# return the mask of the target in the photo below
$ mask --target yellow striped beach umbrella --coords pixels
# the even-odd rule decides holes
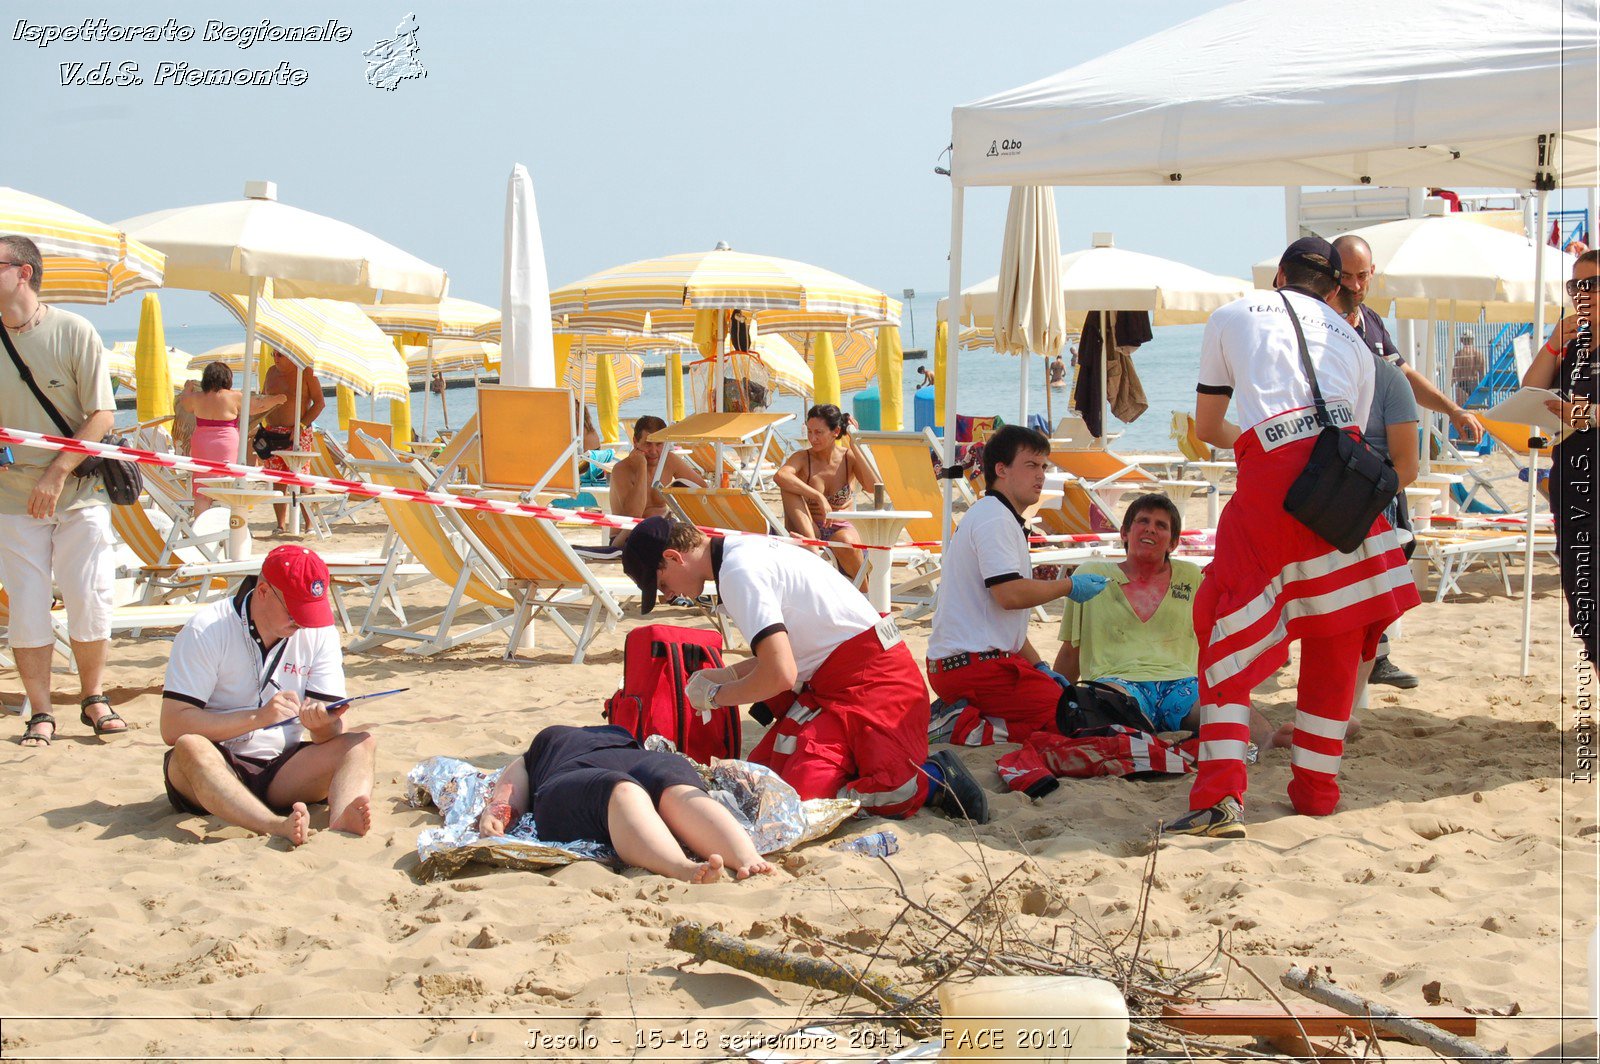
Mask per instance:
[[[407,345],[425,344],[429,338],[449,338],[498,342],[500,337],[500,309],[464,299],[448,297],[437,304],[379,304],[362,306],[361,310],[387,335],[403,337]]]
[[[574,340],[568,359],[562,384],[569,388],[587,404],[599,402],[598,386],[601,362],[608,365],[617,390],[617,403],[626,402],[639,397],[642,393],[643,363],[637,355],[625,349],[597,350],[590,346],[591,337],[579,337]]]
[[[140,242],[128,239],[124,231],[42,198],[10,188],[0,188],[0,233],[27,236],[39,246],[44,266],[41,299],[46,302],[105,304],[131,292],[161,287],[165,256]]]
[[[359,392],[379,398],[406,401],[410,393],[405,363],[391,342],[355,304],[325,299],[280,299],[264,296],[258,304],[256,327],[261,339],[289,355],[299,365],[312,367],[324,383],[344,384]],[[213,297],[243,324],[247,315],[247,297],[228,293],[213,293]]]
[[[431,347],[433,372],[452,373],[495,370],[500,364],[501,348],[499,343],[463,339],[435,340]],[[424,345],[405,345],[405,356],[409,376],[413,379],[427,379],[430,347]]]
[[[876,332],[868,330],[829,334],[810,334],[804,337],[790,335],[788,338],[808,361],[814,361],[821,337],[828,335],[839,386],[840,393],[857,391],[867,387],[878,375]]]
[[[850,329],[900,323],[901,304],[882,292],[816,266],[780,258],[736,252],[721,246],[711,251],[664,256],[613,267],[552,291],[550,309],[559,327],[574,329],[618,328],[659,333],[693,331],[696,310],[741,310],[753,315],[762,332],[846,331]]]
[[[109,375],[116,384],[137,392],[136,341],[120,341],[105,349]],[[169,346],[166,350],[168,365],[168,379],[174,389],[180,388],[189,378],[198,380],[206,362],[200,362],[197,368],[190,369],[190,363],[196,357],[189,353]]]

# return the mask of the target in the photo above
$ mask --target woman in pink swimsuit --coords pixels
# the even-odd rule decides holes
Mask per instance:
[[[861,452],[849,442],[847,433],[854,420],[836,406],[829,404],[810,407],[806,414],[807,447],[790,456],[774,477],[782,496],[786,529],[795,536],[827,541],[843,573],[854,579],[862,566],[861,552],[852,546],[861,542],[858,531],[848,522],[828,521],[825,514],[849,508],[853,498],[853,486],[858,484],[865,489],[875,487],[879,480]]]
[[[233,463],[238,461],[239,437],[237,423],[242,398],[241,393],[233,389],[233,372],[225,362],[211,362],[202,373],[200,391],[179,396],[180,407],[195,416],[195,427],[190,443],[190,455],[195,458]],[[251,418],[256,417],[286,401],[283,395],[253,395],[251,401]],[[212,501],[206,496],[194,491],[194,510],[197,515],[209,507]]]

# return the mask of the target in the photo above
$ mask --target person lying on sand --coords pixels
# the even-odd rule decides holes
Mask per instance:
[[[725,870],[740,880],[773,871],[728,809],[707,794],[707,787],[689,759],[678,753],[644,750],[629,732],[615,725],[580,727],[557,725],[540,730],[526,752],[505,767],[479,820],[479,833],[486,838],[501,835],[526,812],[532,812],[538,837],[547,842],[595,841],[611,845],[621,860],[655,873],[695,884],[717,882]],[[700,856],[698,860],[685,856],[685,848]]]
[[[264,558],[260,578],[248,578],[233,596],[207,605],[194,615],[176,637],[165,680],[160,721],[162,738],[170,747],[163,764],[168,799],[176,812],[216,816],[226,822],[301,845],[310,836],[308,802],[328,801],[330,829],[360,836],[369,832],[376,740],[370,733],[348,730],[343,714],[324,707],[346,694],[341,652],[328,595],[331,583],[326,565],[316,553],[297,545],[282,545]]]

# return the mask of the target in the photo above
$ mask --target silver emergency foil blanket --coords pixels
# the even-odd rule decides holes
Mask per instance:
[[[547,869],[586,859],[616,863],[612,849],[597,842],[546,842],[537,837],[532,816],[526,813],[505,835],[487,839],[477,833],[477,821],[498,779],[499,771],[483,771],[466,762],[446,757],[431,757],[419,763],[407,775],[406,798],[415,809],[432,805],[443,815],[443,826],[424,829],[418,836],[419,876],[424,882],[454,876],[472,862],[529,870]],[[712,796],[728,807],[751,836],[759,853],[771,854],[826,836],[859,810],[859,802],[843,799],[800,800],[793,788],[765,766],[728,759],[709,769],[697,765],[709,783]]]

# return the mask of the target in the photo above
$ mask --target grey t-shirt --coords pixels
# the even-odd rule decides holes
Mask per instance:
[[[40,324],[24,333],[10,333],[13,342],[36,382],[74,433],[94,410],[115,410],[114,393],[101,338],[87,319],[55,306],[47,306]],[[61,431],[22,379],[10,356],[0,347],[0,425],[50,435],[60,435]],[[0,473],[0,514],[26,515],[28,496],[57,452],[26,446],[12,446],[14,464]],[[107,502],[98,477],[68,476],[57,504],[57,512]]]
[[[1386,429],[1392,425],[1419,422],[1419,412],[1410,384],[1401,370],[1385,358],[1375,355],[1376,371],[1373,400],[1368,422],[1363,433],[1364,440],[1384,457],[1390,457]]]

